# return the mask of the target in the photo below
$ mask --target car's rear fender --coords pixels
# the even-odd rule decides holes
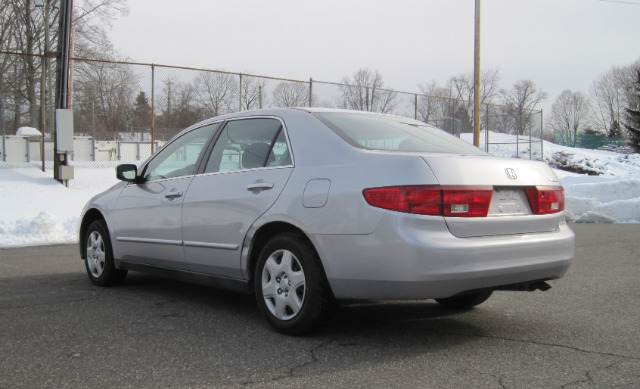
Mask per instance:
[[[365,201],[362,191],[367,188],[397,185],[428,185],[437,184],[435,178],[424,161],[418,156],[372,152],[356,149],[351,163],[310,167],[296,166],[285,188],[276,202],[265,216],[283,220],[290,219],[294,225],[304,226],[304,230],[309,234],[371,234],[380,220],[380,212]],[[321,182],[321,185],[311,185],[315,182]],[[327,193],[315,193],[322,189]],[[322,201],[316,201],[319,196]]]

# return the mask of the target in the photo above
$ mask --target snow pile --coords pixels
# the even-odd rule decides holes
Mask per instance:
[[[81,168],[75,167],[75,179],[69,181],[69,188],[64,187],[52,178],[51,169],[44,173],[36,168],[0,169],[0,247],[11,247],[44,244],[73,243],[77,242],[77,232],[80,214],[87,201],[96,194],[108,188],[117,182],[114,168]]]
[[[629,177],[633,175],[640,175],[640,154],[622,154],[611,151],[601,150],[593,150],[567,147],[544,141],[541,148],[539,139],[532,137],[533,145],[531,154],[534,159],[544,159],[551,167],[561,170],[582,174],[601,176],[610,176]],[[515,135],[496,133],[489,131],[489,150],[490,154],[501,157],[529,159],[529,136],[516,137]],[[473,133],[463,133],[460,138],[473,144]],[[483,145],[485,138],[485,131],[481,131],[480,140]],[[543,158],[539,158],[543,149]]]
[[[21,127],[17,129],[16,134],[18,136],[30,136],[41,137],[42,133],[38,130],[36,128],[30,127]]]
[[[615,152],[602,150],[591,150],[559,146],[545,141],[544,146],[545,151],[544,156],[545,161],[554,168],[577,173],[598,176],[615,176],[621,178],[627,178],[640,175],[640,154],[620,154]]]
[[[566,217],[568,221],[583,222],[623,222],[640,223],[640,175],[636,174],[632,178],[612,177],[587,177],[576,175],[567,175],[560,178],[565,188],[566,198]]]
[[[113,162],[98,165],[77,164],[75,168],[75,179],[69,182],[69,189],[51,179],[52,174],[50,168],[45,174],[36,168],[0,169],[0,247],[11,247],[43,244],[76,243],[80,212],[90,198],[117,183]],[[552,166],[572,171],[555,170],[565,188],[566,202],[566,216],[569,221],[584,222],[611,222],[640,223],[640,154],[626,155],[608,151],[575,149],[544,142],[544,160]],[[520,143],[517,150],[515,145],[490,145],[490,153],[500,156],[528,158],[528,144]],[[491,142],[514,142],[515,136],[491,133]],[[471,141],[469,134],[463,134],[463,139]],[[578,171],[585,174],[572,173]]]

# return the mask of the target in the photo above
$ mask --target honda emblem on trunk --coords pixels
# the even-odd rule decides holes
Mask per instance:
[[[515,170],[512,168],[505,168],[505,171],[508,178],[512,180],[516,180],[517,178],[517,176]]]

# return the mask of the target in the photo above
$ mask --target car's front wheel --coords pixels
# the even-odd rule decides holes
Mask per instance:
[[[270,240],[260,253],[254,276],[254,284],[257,301],[262,312],[271,326],[278,332],[291,335],[300,335],[312,331],[329,316],[334,305],[334,299],[316,251],[302,235],[291,233],[283,233]]]
[[[106,225],[102,219],[92,222],[87,231],[86,238],[86,269],[91,282],[97,285],[104,286],[109,286],[118,284],[124,281],[127,274],[127,270],[118,270],[115,267],[110,239]]]
[[[455,309],[459,309],[470,308],[478,305],[486,301],[492,294],[492,290],[490,290],[467,294],[445,298],[435,299],[439,304],[447,308]]]

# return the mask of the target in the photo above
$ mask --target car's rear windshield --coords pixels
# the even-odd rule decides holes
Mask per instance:
[[[486,153],[471,144],[430,125],[417,121],[389,115],[382,115],[364,114],[349,112],[314,112],[315,116],[345,140],[354,146],[371,150],[419,152],[432,153],[448,153],[463,154],[486,155]]]

